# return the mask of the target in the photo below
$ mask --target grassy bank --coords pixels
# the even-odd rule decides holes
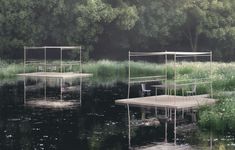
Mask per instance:
[[[208,78],[210,74],[209,68],[211,67],[212,71],[213,79],[213,87],[215,95],[220,100],[216,106],[206,107],[201,109],[199,116],[199,123],[202,128],[209,129],[213,129],[217,131],[221,131],[230,130],[235,132],[235,93],[231,91],[235,91],[235,63],[225,63],[213,62],[212,67],[209,63],[195,62],[183,62],[181,63],[177,63],[177,79],[185,81],[196,78]],[[90,78],[90,84],[107,85],[111,85],[117,81],[126,82],[128,74],[128,62],[126,61],[121,62],[115,61],[103,60],[98,61],[91,61],[83,64],[83,72],[92,73],[94,77]],[[143,62],[131,62],[131,76],[135,77],[147,75],[163,75],[166,67],[162,64],[158,64]],[[23,73],[23,63],[10,63],[7,61],[0,61],[0,80],[5,82],[8,78],[14,79],[17,73]],[[173,68],[174,64],[169,63],[168,67],[168,77],[170,80],[173,79],[174,72]],[[208,90],[208,85],[201,85],[197,87],[198,93],[202,93]],[[34,70],[36,68],[30,67],[25,69],[29,72]],[[78,67],[74,67],[71,71],[77,71],[80,69]],[[228,91],[230,92],[223,92]]]
[[[91,79],[93,83],[104,84],[114,83],[118,81],[126,82],[128,74],[128,62],[126,61],[118,62],[120,61],[99,60],[101,61],[91,61],[83,64],[83,72],[91,73],[94,75]],[[235,90],[235,74],[234,76],[235,68],[235,63],[222,63],[215,62],[212,64],[213,86],[214,90],[221,90],[225,91],[230,90]],[[180,80],[185,80],[185,81],[196,78],[209,78],[210,74],[208,70],[210,67],[210,63],[194,62],[185,62],[177,64],[177,79]],[[143,62],[131,62],[131,76],[135,77],[147,75],[149,76],[154,75],[164,75],[164,71],[165,67],[163,64],[158,64]],[[0,80],[2,79],[15,78],[17,73],[23,73],[23,63],[10,63],[6,61],[0,61]],[[168,78],[172,80],[174,76],[173,64],[169,63],[168,67]],[[74,66],[72,70],[66,69],[68,71],[79,71],[79,67]],[[26,68],[27,72],[35,70],[35,68],[31,66]],[[203,90],[204,86],[200,86],[198,90]]]

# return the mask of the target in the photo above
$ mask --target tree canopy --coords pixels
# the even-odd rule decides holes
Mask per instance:
[[[92,53],[98,54],[104,49],[111,52],[113,51],[125,53],[129,50],[136,49],[140,49],[144,50],[151,49],[186,49],[191,51],[206,50],[214,50],[218,52],[225,51],[230,54],[234,52],[235,45],[233,41],[235,40],[235,0],[146,0],[142,1],[138,0],[55,0],[46,0],[34,1],[28,0],[0,0],[0,51],[1,57],[14,58],[18,57],[24,45],[35,46],[40,45],[82,45],[87,58]]]

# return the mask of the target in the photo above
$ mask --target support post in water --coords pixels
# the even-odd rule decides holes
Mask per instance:
[[[176,145],[176,109],[175,107],[174,114],[174,145]]]
[[[128,116],[128,142],[129,150],[131,147],[131,132],[130,119],[130,111],[129,104],[127,104]]]
[[[167,112],[167,108],[165,108],[165,138],[164,142],[167,143],[167,123],[168,119]]]

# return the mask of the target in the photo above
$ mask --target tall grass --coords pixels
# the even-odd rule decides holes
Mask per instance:
[[[210,67],[210,63],[198,62],[183,62],[175,64],[177,68],[176,71],[176,79],[179,80],[188,82],[190,80],[197,78],[210,78],[210,68],[211,66],[213,81],[213,88],[216,90],[235,90],[235,63],[222,63],[214,62]],[[128,73],[128,61],[123,61],[121,62],[119,61],[101,60],[99,61],[91,61],[83,64],[83,69],[82,67],[83,72],[91,73],[94,75],[91,79],[92,82],[100,84],[107,84],[114,83],[118,81],[125,82],[127,81]],[[167,74],[169,80],[174,80],[174,64],[169,62],[167,67],[165,65],[161,64],[150,63],[141,61],[141,62],[130,62],[131,70],[131,76],[134,77],[146,76],[159,75],[164,75],[165,68],[167,68]],[[23,72],[23,64],[17,62],[9,63],[9,61],[0,60],[0,79],[3,79],[16,77],[16,74]],[[65,71],[79,71],[79,66],[74,66],[72,69],[66,68]],[[198,90],[204,91],[209,87],[205,85],[200,85]],[[25,69],[28,72],[35,70],[34,66],[29,66]],[[56,61],[52,63],[57,63]]]

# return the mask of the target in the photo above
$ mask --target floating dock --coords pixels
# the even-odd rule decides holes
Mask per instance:
[[[190,109],[197,108],[201,106],[214,104],[216,101],[216,100],[211,98],[207,98],[208,95],[187,96],[182,96],[166,95],[160,95],[156,96],[153,96],[143,97],[124,99],[116,100],[115,103],[121,105],[126,105],[140,107],[152,107],[163,108],[182,109]]]
[[[60,78],[64,79],[71,78],[75,78],[88,77],[92,76],[92,74],[82,73],[64,72],[66,73],[54,72],[35,72],[31,73],[26,73],[18,74],[18,76],[29,77],[40,77],[55,78]]]
[[[145,146],[138,148],[135,149],[137,150],[193,150],[193,148],[191,146],[187,145],[176,145],[168,143],[156,143],[156,145],[149,146]]]

